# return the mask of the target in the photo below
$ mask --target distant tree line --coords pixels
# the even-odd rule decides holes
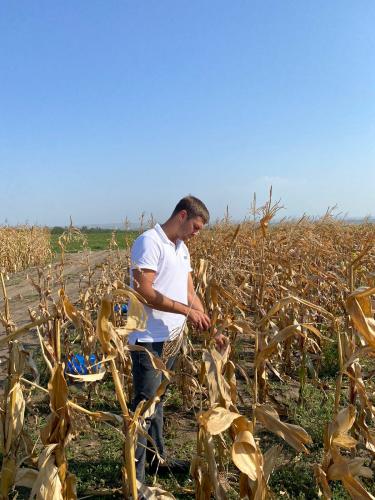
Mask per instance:
[[[114,231],[118,232],[119,231],[126,231],[123,229],[113,229],[97,227],[91,227],[83,226],[79,229],[84,233],[110,233]],[[68,229],[68,227],[56,226],[55,226],[50,229],[51,234],[61,234]]]

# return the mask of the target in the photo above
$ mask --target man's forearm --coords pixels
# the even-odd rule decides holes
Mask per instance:
[[[188,305],[192,308],[196,310],[198,310],[202,312],[205,312],[204,306],[199,298],[196,294],[195,292],[192,294],[188,294]]]
[[[137,290],[144,298],[147,302],[148,306],[154,309],[166,312],[169,312],[182,315],[187,316],[189,311],[189,306],[178,301],[171,299],[152,288],[151,290]]]

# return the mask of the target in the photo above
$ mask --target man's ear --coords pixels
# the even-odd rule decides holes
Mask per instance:
[[[184,209],[179,212],[179,216],[181,221],[185,221],[187,219],[188,215],[186,210]]]

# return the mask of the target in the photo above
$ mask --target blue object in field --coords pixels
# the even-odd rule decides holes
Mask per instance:
[[[128,311],[128,307],[127,304],[123,303],[125,304],[121,304],[121,309],[119,304],[115,304],[114,307],[114,311],[118,313],[119,312],[121,311],[121,315],[125,315]]]
[[[73,374],[85,375],[89,373],[88,366],[92,366],[97,362],[97,358],[95,354],[91,354],[89,357],[89,365],[86,365],[85,357],[81,354],[70,355],[67,363],[66,372]],[[97,373],[101,366],[101,362],[95,366],[91,368],[91,373]]]

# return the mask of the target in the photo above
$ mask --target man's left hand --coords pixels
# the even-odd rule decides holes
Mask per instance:
[[[229,338],[225,336],[225,335],[221,333],[217,333],[214,337],[216,345],[216,348],[220,354],[223,354],[229,344]]]

